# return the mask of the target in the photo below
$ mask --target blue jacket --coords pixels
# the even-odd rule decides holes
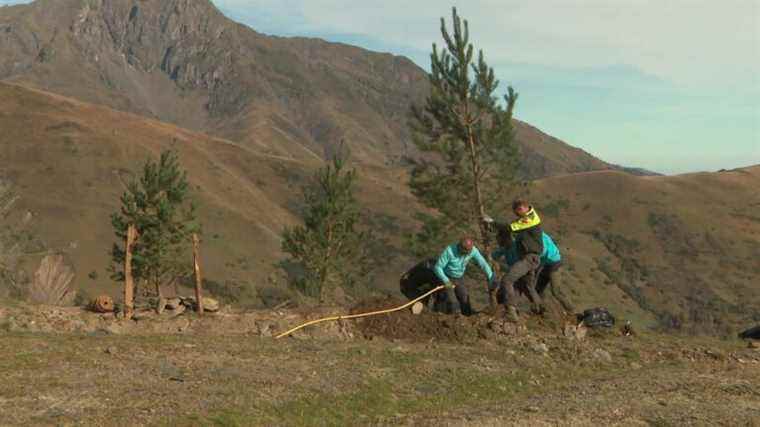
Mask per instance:
[[[435,265],[434,270],[437,277],[444,283],[448,283],[451,278],[457,279],[463,277],[467,266],[470,260],[474,258],[487,277],[490,283],[493,279],[494,275],[490,266],[480,253],[478,249],[474,247],[469,254],[463,255],[459,254],[458,244],[455,243],[446,247],[439,257]]]
[[[561,255],[558,247],[547,233],[542,232],[543,250],[540,256],[541,265],[549,265],[561,261]],[[492,253],[492,258],[497,261],[501,260],[509,266],[514,265],[519,260],[516,247],[513,243],[509,248],[499,248]]]

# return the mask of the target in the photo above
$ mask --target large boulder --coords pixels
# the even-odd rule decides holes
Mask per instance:
[[[214,298],[208,297],[202,297],[204,311],[209,312],[217,312],[220,308],[220,302]],[[192,310],[197,312],[197,305],[196,301],[194,297],[180,297],[183,305]]]

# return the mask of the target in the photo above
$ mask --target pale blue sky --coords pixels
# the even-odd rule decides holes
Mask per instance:
[[[431,43],[440,43],[439,17],[449,17],[452,4],[470,21],[472,40],[482,48],[505,88],[510,83],[521,93],[516,116],[607,161],[669,173],[730,168],[760,163],[760,42],[760,0],[469,0],[465,2],[430,0],[212,0],[226,15],[263,33],[284,36],[313,36],[407,56],[424,68],[428,68]],[[19,2],[0,0],[0,4]]]

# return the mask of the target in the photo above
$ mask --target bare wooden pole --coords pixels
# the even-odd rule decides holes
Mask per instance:
[[[195,283],[195,297],[197,304],[197,311],[199,315],[203,315],[202,284],[202,280],[200,266],[199,241],[198,235],[194,233],[192,236],[193,248],[194,267]]]
[[[132,248],[137,236],[137,231],[134,225],[129,224],[127,232],[125,250],[125,260],[124,273],[125,277],[124,296],[124,319],[131,319],[134,312],[134,282],[132,274]]]

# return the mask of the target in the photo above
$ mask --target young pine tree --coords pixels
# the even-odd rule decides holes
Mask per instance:
[[[446,46],[440,50],[435,43],[431,55],[430,94],[422,107],[412,106],[410,124],[416,146],[422,151],[434,154],[425,161],[419,161],[413,169],[410,184],[412,192],[425,206],[433,209],[438,215],[421,215],[424,230],[412,239],[412,249],[420,254],[429,254],[462,234],[478,235],[485,247],[489,246],[489,233],[480,220],[486,212],[492,212],[498,199],[507,197],[509,186],[513,183],[518,162],[518,155],[513,139],[512,116],[518,94],[509,86],[502,105],[495,94],[498,84],[492,68],[488,66],[481,50],[476,64],[473,59],[473,46],[469,41],[469,29],[467,20],[462,21],[454,8],[452,15],[452,34],[448,30],[445,20],[441,17],[441,32]]]
[[[121,207],[119,212],[113,214],[111,218],[117,240],[111,251],[112,259],[111,270],[113,280],[124,281],[125,238],[128,226],[134,224],[139,234],[133,249],[132,271],[136,283],[147,283],[154,286],[159,297],[161,285],[170,284],[186,273],[191,267],[189,251],[192,233],[198,232],[200,228],[195,216],[195,206],[189,201],[187,175],[180,168],[176,152],[172,151],[163,151],[158,162],[148,159],[144,165],[141,178],[128,183],[126,190],[121,197]]]
[[[371,238],[370,233],[357,230],[360,214],[359,204],[354,197],[354,190],[356,179],[356,169],[347,170],[348,153],[341,144],[341,148],[331,161],[314,175],[313,182],[303,187],[303,196],[305,205],[304,218],[304,225],[284,229],[282,248],[300,268],[303,274],[294,284],[304,295],[326,299],[330,292],[341,288],[348,289],[353,288],[361,279],[366,281],[369,270],[367,243]]]

